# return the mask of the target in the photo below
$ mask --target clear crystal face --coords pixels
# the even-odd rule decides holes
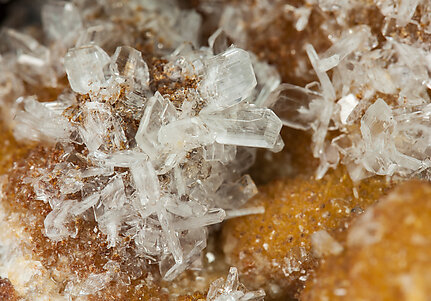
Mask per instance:
[[[47,74],[66,75],[68,82],[55,100],[50,102],[31,97],[24,98],[16,113],[15,137],[20,140],[30,140],[58,146],[65,153],[52,169],[47,168],[42,176],[29,180],[38,200],[47,202],[52,210],[47,216],[44,223],[46,236],[53,241],[61,241],[79,235],[72,222],[79,219],[92,220],[103,235],[109,248],[122,248],[127,237],[136,259],[158,265],[161,276],[168,282],[199,261],[207,243],[208,227],[222,222],[225,218],[262,213],[264,208],[241,208],[258,190],[250,176],[244,174],[255,160],[255,148],[265,148],[279,152],[283,146],[280,134],[282,122],[266,105],[281,81],[275,69],[242,49],[228,46],[226,36],[220,33],[212,38],[211,47],[199,47],[198,31],[201,18],[195,11],[180,9],[165,2],[148,1],[135,29],[147,34],[130,41],[137,36],[121,32],[129,26],[118,21],[135,10],[133,0],[128,5],[107,1],[102,8],[98,2],[85,4],[87,15],[82,12],[82,2],[49,2],[43,9],[42,16],[44,31],[51,45],[47,48],[33,38],[11,30],[5,32],[8,43],[4,53],[12,53],[17,63]],[[106,272],[70,283],[65,289],[71,297],[96,293],[116,277],[107,267]],[[115,12],[115,20],[96,22],[87,20],[101,11],[107,14]],[[171,42],[173,46],[157,49],[162,43],[151,36],[151,32],[161,33],[156,37]],[[154,47],[154,52],[142,52],[148,39]],[[56,190],[52,183],[58,183],[61,188]]]
[[[208,60],[205,77],[201,83],[199,89],[204,96],[214,100],[210,103],[210,107],[219,108],[223,108],[232,106],[240,102],[246,98],[251,94],[257,83],[250,57],[246,51],[238,48],[230,48]]]
[[[79,48],[73,48],[69,50],[64,59],[64,64],[71,88],[77,93],[86,94],[92,91],[97,91],[106,83],[104,70],[106,65],[110,63],[110,57],[98,46],[86,46]]]
[[[231,267],[227,276],[226,279],[220,278],[214,281],[211,285],[208,292],[207,300],[212,301],[220,301],[243,300],[262,300],[265,296],[265,292],[261,289],[256,291],[248,292],[244,287],[239,281],[238,271],[236,267]]]
[[[54,287],[61,299],[85,298],[106,288],[115,293],[117,283],[128,288],[144,279],[148,285],[156,264],[162,279],[172,281],[187,269],[202,269],[202,252],[207,246],[208,233],[224,220],[246,215],[265,213],[265,206],[247,207],[248,200],[257,194],[257,186],[247,172],[256,159],[256,148],[265,148],[265,159],[285,147],[280,132],[282,125],[312,133],[312,155],[321,161],[315,177],[321,179],[329,169],[344,165],[352,180],[356,182],[374,175],[431,180],[431,0],[367,1],[307,0],[291,5],[282,1],[225,1],[201,0],[186,4],[176,0],[75,0],[43,2],[40,25],[33,25],[33,14],[22,27],[14,25],[21,13],[7,17],[13,28],[2,28],[0,34],[0,113],[13,132],[15,139],[44,150],[40,165],[33,163],[14,189],[13,199],[21,186],[34,207],[44,207],[37,231],[47,237],[48,251],[80,240],[80,235],[101,239],[80,249],[83,253],[97,245],[104,246],[97,273],[92,265],[86,272],[68,271],[63,275],[53,267],[44,286]],[[264,291],[248,292],[239,282],[238,271],[232,267],[226,279],[215,280],[208,293],[207,300],[262,300]],[[342,247],[325,230],[309,236],[317,257],[342,252]],[[70,252],[60,261],[64,270],[80,259]],[[39,295],[39,287],[32,286],[39,274],[20,286]],[[288,261],[287,274],[300,271],[300,263]],[[1,240],[4,236],[0,230],[0,257],[9,258]],[[14,183],[0,174],[0,197],[3,197],[2,183]],[[28,241],[41,249],[40,237],[33,236]],[[38,300],[45,296],[33,295],[25,299]],[[289,158],[293,166],[303,158]],[[294,150],[296,141],[287,141]],[[24,8],[33,12],[33,4]],[[298,281],[308,278],[304,273]],[[11,170],[22,168],[17,164]]]
[[[208,126],[215,134],[215,138],[218,143],[243,146],[267,148],[273,148],[277,141],[282,125],[280,120],[270,109],[257,107],[253,105],[240,105],[231,109],[214,113],[208,115]]]

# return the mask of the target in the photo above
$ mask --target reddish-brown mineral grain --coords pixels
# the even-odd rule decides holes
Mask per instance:
[[[0,278],[0,300],[5,301],[15,301],[19,300],[19,299],[12,284],[11,283],[8,279]]]

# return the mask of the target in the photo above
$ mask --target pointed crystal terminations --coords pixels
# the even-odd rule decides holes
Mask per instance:
[[[265,293],[263,289],[255,291],[248,292],[244,286],[239,281],[238,271],[236,267],[231,267],[228,275],[226,279],[220,278],[212,282],[209,289],[206,300],[211,301],[246,301],[244,300],[253,301],[260,301],[264,299]]]
[[[106,65],[110,63],[110,58],[107,53],[98,46],[94,45],[90,46],[86,46],[78,48],[71,48],[65,56],[64,63],[68,79],[72,89],[76,92],[82,94],[86,94],[92,91],[97,91],[105,82],[105,76],[104,69]]]
[[[240,104],[236,110],[226,110],[213,113],[206,116],[206,122],[211,130],[215,133],[216,141],[221,144],[225,144],[265,148],[273,148],[277,141],[282,125],[281,120],[276,116],[274,112],[266,108],[262,108],[249,104]]]
[[[135,137],[137,143],[141,150],[147,154],[152,160],[155,160],[159,154],[158,151],[159,146],[158,137],[159,129],[163,126],[177,119],[177,113],[175,108],[171,102],[167,100],[157,91],[155,95],[148,100],[143,116],[141,119],[139,127]]]
[[[149,74],[148,67],[144,60],[143,60],[141,52],[131,47],[127,46],[118,46],[112,58],[111,69],[112,73],[119,76],[132,80],[140,85],[139,89],[140,88],[147,88],[149,83]]]
[[[210,106],[214,106],[220,108],[224,108],[229,107],[238,103],[250,96],[257,83],[256,78],[254,73],[250,56],[247,51],[237,48],[229,48],[224,52],[211,58],[208,62],[205,79],[201,83],[199,87],[200,92],[206,98],[212,99]]]
[[[141,45],[123,22],[117,22],[133,13],[126,1],[117,7],[116,1],[90,1],[88,14],[93,16],[94,8],[107,14],[106,19],[90,22],[87,14],[80,14],[87,1],[59,2],[46,4],[43,18],[46,48],[35,39],[12,30],[3,32],[6,43],[0,44],[0,59],[11,56],[14,64],[37,72],[35,83],[50,69],[62,79],[65,70],[69,83],[54,102],[25,96],[17,108],[15,138],[54,143],[64,154],[28,179],[38,200],[44,201],[53,209],[45,220],[45,235],[56,242],[81,234],[73,226],[76,219],[89,217],[97,223],[96,231],[103,232],[107,247],[122,250],[125,245],[131,252],[126,264],[131,267],[138,261],[158,265],[161,278],[171,281],[192,265],[198,267],[202,251],[206,247],[209,226],[221,223],[227,217],[263,213],[263,208],[239,208],[258,191],[250,176],[244,175],[255,161],[256,150],[249,147],[263,147],[277,152],[283,144],[280,138],[281,120],[267,107],[266,100],[279,83],[278,74],[263,61],[256,68],[257,58],[246,51],[235,47],[227,48],[227,41],[224,37],[217,47],[200,47],[198,36],[200,16],[193,11],[185,12],[176,7],[165,6],[164,1],[145,1],[149,5],[138,14],[146,20],[136,25],[141,30],[153,30],[161,40],[175,39],[174,44],[182,44],[176,50],[165,48],[152,52],[140,53],[150,45]],[[100,289],[112,279],[103,273],[80,283],[66,290],[71,294],[95,291],[92,282]],[[148,11],[159,13],[162,6],[170,22],[154,22]],[[19,72],[16,77],[21,81],[27,72]],[[142,274],[146,269],[138,265],[135,270]],[[152,45],[162,45],[148,36]],[[181,29],[170,33],[173,24]],[[114,19],[109,18],[110,11],[116,11]],[[184,42],[195,42],[195,48]],[[147,65],[143,58],[150,58]],[[243,300],[251,299],[245,294]],[[260,105],[255,105],[258,96]]]

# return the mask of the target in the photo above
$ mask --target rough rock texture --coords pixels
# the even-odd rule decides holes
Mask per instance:
[[[301,294],[301,301],[338,300],[427,300],[431,293],[431,259],[429,253],[431,242],[431,231],[429,225],[431,221],[431,184],[413,181],[402,184],[374,206],[367,209],[363,215],[355,221],[348,231],[345,249],[340,255],[327,258],[317,270],[314,276],[307,282],[305,290]]]
[[[25,155],[30,147],[18,142],[14,139],[13,135],[9,128],[5,123],[4,120],[0,119],[0,175],[5,175],[17,160]]]
[[[265,213],[261,215],[248,216],[231,220],[225,223],[223,229],[223,248],[228,263],[238,267],[242,279],[245,285],[251,288],[264,287],[271,297],[295,297],[303,286],[310,273],[316,266],[318,262],[312,254],[311,236],[316,231],[325,230],[335,236],[342,236],[352,219],[386,193],[391,184],[386,182],[385,178],[373,178],[355,186],[344,171],[340,169],[326,175],[322,180],[316,180],[312,177],[300,176],[296,178],[276,181],[260,188],[259,194],[250,201],[250,206],[261,205],[265,207]]]
[[[371,1],[297,0],[124,0],[47,2],[41,13],[42,26],[0,29],[0,278],[0,299],[15,298],[19,294],[30,300],[42,298],[105,300],[201,300],[207,298],[219,301],[262,297],[264,287],[270,298],[297,298],[305,283],[309,284],[301,296],[305,300],[403,299],[424,301],[430,294],[429,258],[424,250],[428,242],[426,201],[430,194],[425,184],[408,184],[362,216],[392,185],[391,181],[375,175],[431,179],[431,77],[431,6],[428,0]],[[218,234],[219,226],[206,228],[245,211],[261,214],[229,220],[223,227],[221,239]],[[255,152],[242,146],[263,147],[249,175],[242,176],[253,163]],[[254,183],[267,184],[246,208],[240,208],[257,190]],[[255,292],[248,292],[238,281],[237,270],[230,265],[237,266],[241,281]],[[280,138],[281,119],[285,126],[282,133],[285,149]],[[309,280],[317,268],[315,280]],[[359,216],[351,230],[352,220]]]
[[[17,296],[12,284],[10,282],[8,279],[0,278],[0,300],[7,301],[14,301],[18,300],[18,296]]]

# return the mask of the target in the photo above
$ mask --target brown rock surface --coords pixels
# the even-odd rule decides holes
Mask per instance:
[[[14,301],[18,300],[18,297],[13,287],[13,286],[8,279],[0,278],[0,300],[5,301]]]
[[[252,289],[264,287],[270,297],[294,297],[302,287],[309,274],[317,266],[317,260],[312,256],[311,235],[316,231],[323,230],[341,237],[352,219],[386,193],[390,185],[382,178],[372,178],[362,182],[356,187],[342,169],[328,173],[321,181],[315,180],[313,176],[299,176],[293,179],[287,179],[273,182],[261,188],[259,194],[249,202],[250,206],[260,205],[265,207],[265,213],[261,215],[254,215],[230,220],[223,226],[223,247],[228,264],[238,267],[242,281],[248,288]],[[354,187],[357,191],[358,199],[354,195]]]

